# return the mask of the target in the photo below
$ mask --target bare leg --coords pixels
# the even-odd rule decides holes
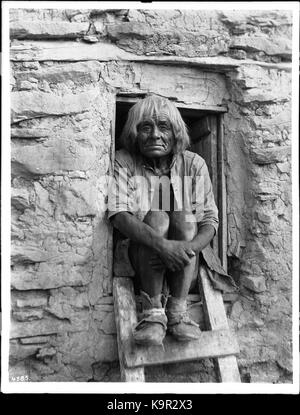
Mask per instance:
[[[150,297],[154,297],[162,293],[165,270],[154,270],[150,264],[151,259],[155,253],[149,248],[140,244],[132,243],[129,250],[129,254],[133,267],[138,275],[139,276],[140,286],[141,290],[148,294]],[[169,217],[167,213],[163,211],[149,211],[143,221],[154,229],[162,236],[167,237],[169,226]]]
[[[168,283],[170,291],[171,296],[174,297],[184,299],[187,297],[193,279],[195,268],[196,261],[196,257],[192,257],[190,263],[183,269],[179,271],[173,272],[168,272]],[[180,240],[191,241],[195,236],[197,232],[197,222],[192,222],[188,221],[190,214],[184,211],[174,211],[170,213],[170,223],[169,230],[168,239],[175,240]]]
[[[148,346],[153,345],[161,345],[165,336],[167,327],[167,319],[162,302],[162,291],[165,272],[165,268],[157,269],[153,269],[150,262],[155,253],[153,250],[141,244],[131,243],[129,251],[129,255],[133,266],[139,278],[140,286],[140,292],[142,300],[143,314],[142,318],[134,329],[133,336],[136,343]],[[169,219],[168,214],[162,211],[149,211],[143,221],[153,228],[162,236],[167,236],[169,225]]]
[[[191,320],[187,310],[187,298],[194,274],[196,262],[196,255],[190,259],[190,263],[181,270],[179,271],[168,273],[168,282],[170,290],[170,297],[168,298],[166,314],[168,319],[168,329],[170,334],[178,341],[188,341],[197,339],[202,335],[198,325],[193,321]],[[169,239],[190,241],[197,235],[197,223],[194,221],[189,221],[191,214],[181,211],[173,211],[170,215]]]

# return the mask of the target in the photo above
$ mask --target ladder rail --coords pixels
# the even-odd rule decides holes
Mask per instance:
[[[121,376],[121,381],[126,382],[145,382],[144,367],[128,368],[125,364],[125,354],[124,345],[125,345],[133,341],[132,336],[133,328],[137,322],[136,306],[134,293],[133,284],[130,278],[122,277],[115,277],[113,280],[113,291],[114,303],[115,317],[117,332],[117,337],[119,360]]]
[[[222,296],[221,292],[213,288],[209,278],[209,273],[212,272],[209,268],[201,264],[200,263],[199,270],[198,279],[200,295],[201,295],[204,309],[204,313],[207,325],[210,330],[216,330],[229,328],[228,322]],[[220,357],[215,359],[215,364],[220,382],[225,383],[240,383],[241,381],[236,357],[233,354],[232,356]]]

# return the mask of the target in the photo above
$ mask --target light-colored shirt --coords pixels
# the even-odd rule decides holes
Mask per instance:
[[[159,178],[152,168],[146,164],[142,156],[138,155],[133,155],[124,149],[116,151],[114,169],[114,176],[112,184],[109,189],[108,206],[108,217],[110,218],[117,213],[126,211],[131,213],[139,219],[143,220],[147,213],[152,208]],[[171,163],[169,175],[174,195],[175,203],[179,211],[183,208],[187,211],[192,213],[200,228],[205,225],[212,225],[217,232],[218,226],[218,210],[215,203],[212,186],[207,166],[203,158],[197,154],[189,151],[184,151],[182,154],[174,155]],[[167,189],[167,182],[162,182],[162,187],[164,196],[171,193],[163,190]]]
[[[153,205],[153,200],[157,194],[157,183],[152,179],[158,176],[140,155],[132,155],[123,149],[116,152],[113,179],[108,190],[108,214],[109,218],[120,212],[129,212],[142,220]],[[182,204],[191,211],[198,224],[199,228],[208,224],[213,226],[217,232],[218,226],[218,211],[214,199],[212,186],[207,166],[202,157],[195,153],[186,150],[184,153],[174,156],[170,165],[170,170],[161,173],[166,177],[170,176],[174,195],[175,204],[179,208]],[[214,288],[226,292],[236,292],[237,287],[233,279],[225,271],[209,243],[201,252],[201,260],[212,271],[208,274]],[[114,254],[114,276],[134,276],[135,272],[132,267],[128,254],[130,239],[117,239],[117,244]],[[189,177],[185,186],[181,186],[185,177]],[[196,265],[194,273],[198,274],[198,265]],[[199,261],[199,255],[196,260]]]

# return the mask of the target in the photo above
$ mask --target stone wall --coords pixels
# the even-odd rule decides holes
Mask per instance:
[[[11,299],[12,303],[10,358],[11,377],[27,374],[32,381],[118,381],[119,375],[112,295],[112,230],[105,216],[107,191],[101,177],[110,172],[114,151],[114,116],[117,93],[155,92],[187,105],[227,106],[228,110],[224,117],[225,163],[228,221],[228,255],[230,271],[240,286],[240,294],[226,298],[230,324],[236,331],[241,350],[238,362],[243,382],[291,383],[291,297],[292,248],[291,241],[291,180],[290,151],[291,117],[291,13],[283,11],[249,11],[237,12],[177,10],[88,10],[10,9],[11,55],[12,243]],[[156,381],[213,382],[215,377],[211,361],[193,364],[169,366],[148,370],[149,379]]]

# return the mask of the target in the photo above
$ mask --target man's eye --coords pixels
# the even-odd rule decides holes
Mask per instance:
[[[166,131],[170,129],[168,125],[164,124],[160,124],[162,125],[159,125],[159,129],[162,131]]]
[[[152,128],[148,125],[145,125],[141,127],[141,131],[146,132],[150,131],[151,129]]]

